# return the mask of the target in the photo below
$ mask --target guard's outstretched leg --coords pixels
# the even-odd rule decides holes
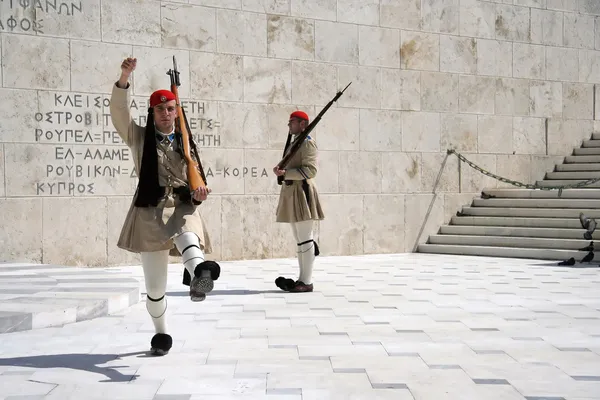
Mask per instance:
[[[205,261],[204,254],[200,246],[198,238],[193,232],[186,232],[174,238],[174,242],[182,256],[185,269],[183,273],[183,284],[190,287],[190,299],[193,301],[202,301],[206,298],[206,294],[213,290],[214,286],[214,281],[218,279],[220,275],[220,267],[215,261]]]
[[[167,333],[166,316],[167,304],[166,295],[166,291],[168,260],[168,251],[159,251],[157,252],[145,252],[141,253],[142,263],[147,296],[146,307],[148,312],[152,319],[156,332],[151,341],[151,352],[155,355],[164,355],[168,353],[172,346],[172,337]]]

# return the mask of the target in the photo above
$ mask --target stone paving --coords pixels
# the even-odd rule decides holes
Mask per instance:
[[[170,267],[168,294],[168,323],[175,345],[166,357],[153,357],[146,355],[153,329],[143,300],[122,311],[76,323],[0,335],[0,400],[48,399],[75,400],[84,399],[179,400],[207,399],[266,400],[384,399],[405,400],[475,399],[582,400],[600,399],[600,272],[597,265],[556,266],[556,262],[417,254],[348,257],[318,257],[314,277],[316,292],[296,294],[280,292],[272,282],[281,273],[294,277],[294,259],[222,262],[223,274],[204,303],[191,303],[181,280],[181,266]],[[141,267],[124,268],[116,270],[141,280]]]

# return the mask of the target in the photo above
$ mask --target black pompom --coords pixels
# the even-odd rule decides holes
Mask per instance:
[[[162,333],[156,333],[151,340],[151,350],[153,354],[158,355],[164,355],[168,353],[172,346],[172,338],[170,335]]]

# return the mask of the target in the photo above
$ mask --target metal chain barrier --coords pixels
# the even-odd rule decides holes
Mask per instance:
[[[511,185],[529,189],[552,190],[558,190],[560,197],[563,189],[578,188],[590,185],[596,182],[600,181],[600,178],[589,179],[578,183],[560,186],[539,186],[536,184],[527,184],[505,178],[497,175],[485,170],[467,159],[461,154],[452,149],[448,149],[446,154],[454,154],[462,161],[481,173],[505,183],[511,184]]]

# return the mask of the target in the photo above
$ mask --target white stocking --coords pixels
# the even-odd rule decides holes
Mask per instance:
[[[153,321],[156,333],[166,333],[167,329],[166,324],[166,311],[167,307],[166,296],[166,290],[168,266],[168,251],[158,251],[156,252],[142,252],[141,256],[147,296],[146,305],[147,310]]]
[[[174,242],[177,248],[182,255],[183,264],[192,279],[195,275],[194,272],[197,265],[205,261],[205,257],[199,243],[197,235],[192,232],[186,232],[174,238]],[[205,277],[210,276],[210,271],[206,270],[203,270],[201,275]]]
[[[292,223],[292,225],[298,248],[298,257],[300,270],[299,279],[302,282],[307,285],[312,284],[312,274],[315,257],[315,244],[313,241],[313,220],[308,220],[306,221]]]

